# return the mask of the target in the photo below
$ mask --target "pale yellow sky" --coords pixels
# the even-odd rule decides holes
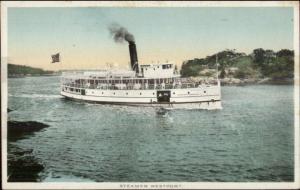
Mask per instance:
[[[129,65],[130,58],[129,57],[129,52],[127,44],[124,44],[115,46],[115,51],[111,49],[106,49],[92,50],[86,51],[83,49],[73,49],[72,51],[68,51],[60,52],[61,58],[61,63],[51,63],[51,55],[49,55],[49,52],[57,52],[46,49],[38,49],[36,50],[28,48],[29,49],[18,47],[20,48],[10,49],[9,55],[17,55],[9,57],[9,62],[16,64],[23,65],[28,65],[34,67],[42,68],[48,70],[75,69],[103,69],[107,67],[107,63],[112,63],[116,67],[127,69]],[[173,62],[180,67],[183,61],[189,59],[205,57],[214,53],[214,50],[207,50],[207,52],[200,52],[194,49],[190,49],[176,48],[175,46],[173,50],[161,49],[157,48],[142,50],[144,49],[138,49],[138,54],[139,64],[145,64],[169,61]]]

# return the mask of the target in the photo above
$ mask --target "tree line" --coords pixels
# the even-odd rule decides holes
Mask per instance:
[[[8,67],[8,76],[14,76],[31,75],[39,75],[52,74],[53,72],[54,71],[49,71],[38,68],[29,67],[29,66],[20,65],[10,64],[9,62]]]
[[[216,69],[216,62],[218,62],[219,76],[221,78],[229,77],[242,78],[262,78],[267,77],[276,80],[280,79],[293,78],[294,74],[294,50],[283,49],[276,52],[272,50],[265,50],[261,48],[257,48],[250,54],[241,53],[234,50],[225,50],[212,55],[205,58],[197,58],[190,60],[185,61],[182,65],[180,73],[184,77],[197,76],[201,76],[201,71],[207,70],[212,69],[210,70]],[[208,77],[210,74],[205,73]]]

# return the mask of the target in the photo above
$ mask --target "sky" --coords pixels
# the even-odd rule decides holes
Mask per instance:
[[[112,23],[116,23],[127,28],[135,37],[137,47],[139,63],[144,64],[169,61],[173,61],[179,66],[186,60],[205,57],[226,49],[234,49],[238,52],[250,53],[256,48],[271,49],[275,51],[282,49],[293,49],[293,8],[287,7],[254,7],[234,8],[216,7],[154,8],[89,7],[67,8],[15,8],[8,8],[8,59],[10,63],[41,68],[49,70],[72,69],[106,69],[108,64],[125,69],[129,67],[129,52],[127,43],[115,43],[110,34],[108,28]],[[51,64],[51,55],[60,52],[62,62]]]

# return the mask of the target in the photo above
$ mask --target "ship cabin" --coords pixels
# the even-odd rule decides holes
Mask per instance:
[[[140,65],[140,73],[142,77],[147,78],[165,78],[180,77],[180,76],[177,72],[175,64],[169,63],[166,63],[162,64],[156,64]]]
[[[180,76],[177,72],[174,64],[166,63],[162,64],[158,64],[140,65],[139,72],[137,75],[135,71],[121,70],[105,70],[99,71],[63,72],[62,82],[61,80],[63,91],[69,88],[73,88],[76,90],[80,91],[80,89],[91,89],[114,90],[143,90],[166,89],[195,88],[199,87],[201,85],[207,85],[206,82],[196,82],[196,83],[189,78],[180,78]]]

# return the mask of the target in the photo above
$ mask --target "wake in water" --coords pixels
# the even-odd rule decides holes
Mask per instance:
[[[51,95],[45,94],[8,94],[9,97],[25,98],[36,98],[51,99],[55,99],[62,98],[62,96],[58,95],[53,95],[49,94]]]

